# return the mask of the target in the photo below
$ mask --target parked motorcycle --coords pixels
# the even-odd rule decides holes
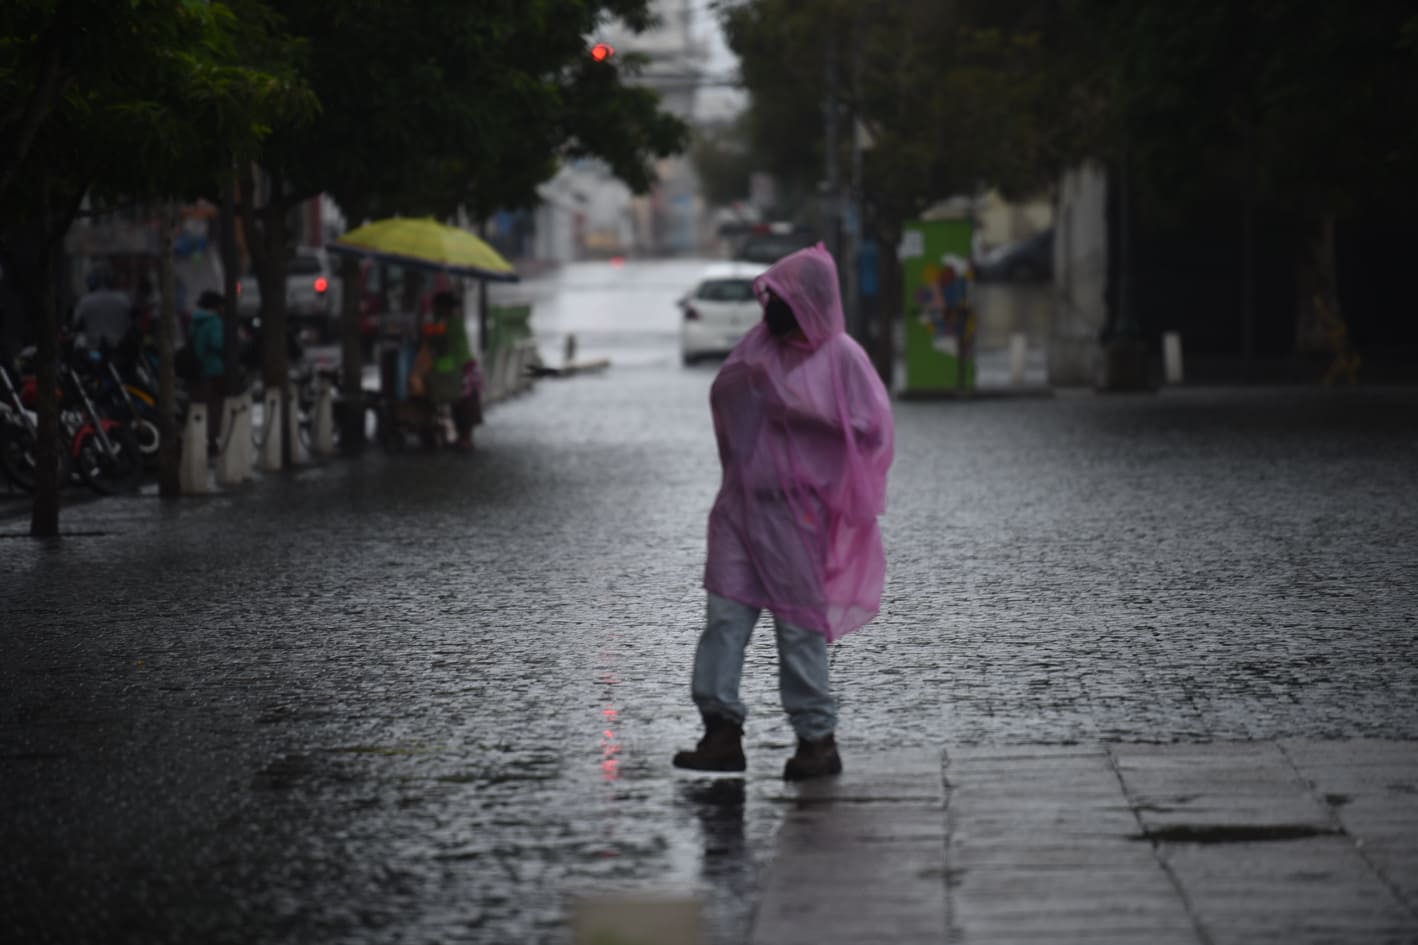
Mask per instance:
[[[24,381],[10,358],[0,358],[0,470],[11,483],[28,493],[34,490],[38,436],[38,419],[32,407],[33,396],[26,397]],[[69,479],[72,471],[69,446],[61,427],[60,438],[55,451],[59,468],[59,480],[62,484]]]
[[[67,345],[63,348],[66,356],[61,363],[61,426],[69,435],[70,455],[80,476],[96,493],[105,494],[133,491],[140,485],[144,470],[143,454],[136,428],[139,420],[130,400],[119,400],[117,392],[104,390],[103,379],[107,375],[100,371],[103,353]],[[129,409],[128,417],[120,419],[121,405]],[[120,382],[117,390],[126,392]]]

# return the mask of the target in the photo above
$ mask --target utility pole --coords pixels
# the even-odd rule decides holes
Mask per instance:
[[[1133,240],[1134,212],[1132,197],[1133,178],[1128,144],[1124,142],[1116,168],[1116,195],[1117,233],[1114,260],[1117,264],[1113,315],[1110,319],[1109,336],[1103,351],[1103,375],[1100,386],[1104,390],[1129,391],[1148,389],[1147,354],[1141,327],[1136,316],[1133,265]]]
[[[821,192],[823,207],[824,242],[835,259],[842,261],[840,175],[838,157],[839,138],[838,117],[838,76],[835,22],[828,28],[824,53],[824,82],[825,92],[823,104],[825,169]]]
[[[861,287],[861,248],[864,235],[863,190],[863,144],[860,132],[862,91],[862,38],[865,26],[863,7],[859,7],[854,18],[851,69],[851,157],[849,189],[846,198],[847,237],[849,244],[844,253],[847,276],[846,281],[846,320],[848,333],[864,346],[868,344]]]
[[[237,249],[235,220],[236,174],[234,165],[224,170],[221,178],[219,220],[220,255],[223,269],[223,293],[225,300],[223,319],[224,397],[235,397],[238,392],[237,378],[240,373],[237,288],[239,276],[239,254]],[[217,418],[209,417],[208,423],[217,422]]]

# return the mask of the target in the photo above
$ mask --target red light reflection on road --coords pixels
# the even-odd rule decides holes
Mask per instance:
[[[616,730],[619,714],[618,707],[606,706],[601,710],[607,726],[602,730],[601,745],[602,756],[601,767],[604,781],[610,782],[618,780],[621,747]],[[608,686],[616,686],[620,680],[613,674],[607,673],[602,675],[602,681]]]

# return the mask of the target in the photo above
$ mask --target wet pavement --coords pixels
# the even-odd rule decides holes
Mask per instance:
[[[1286,739],[1237,742],[1131,743],[959,746],[870,752],[839,778],[794,788],[762,887],[750,938],[751,945],[852,945],[883,940],[899,945],[1258,945],[1418,942],[1418,740]]]
[[[16,500],[0,501],[0,604],[9,654],[0,671],[0,914],[19,940],[34,942],[566,942],[568,905],[578,896],[624,891],[700,895],[713,943],[745,942],[784,818],[798,802],[777,778],[793,737],[777,709],[772,634],[757,634],[745,670],[750,776],[736,787],[674,775],[667,758],[697,735],[686,680],[702,609],[703,524],[719,478],[706,399],[713,367],[678,367],[674,301],[692,279],[694,264],[577,267],[519,290],[532,300],[544,358],[556,364],[565,332],[577,332],[581,358],[611,357],[609,372],[551,381],[490,411],[474,455],[371,455],[265,478],[234,493],[165,504],[149,497],[104,499],[65,510],[66,540],[30,542]],[[1418,390],[1182,389],[1156,395],[896,404],[898,453],[884,526],[891,572],[881,619],[833,650],[846,765],[888,750],[1418,737]]]

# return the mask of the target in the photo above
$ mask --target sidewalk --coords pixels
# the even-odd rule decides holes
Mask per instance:
[[[849,757],[840,779],[783,788],[782,800],[789,804],[753,924],[752,945],[859,945],[870,942],[929,945],[1122,945],[1418,942],[1418,741],[1279,741],[1237,743],[982,747]]]

